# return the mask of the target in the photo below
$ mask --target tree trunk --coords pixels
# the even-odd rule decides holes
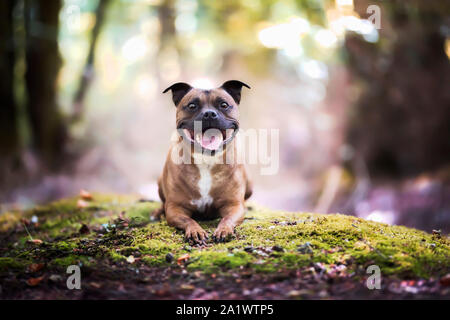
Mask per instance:
[[[161,47],[164,47],[166,43],[172,41],[174,37],[176,32],[175,28],[175,24],[174,1],[172,0],[164,0],[162,4],[158,8],[158,14],[159,20],[161,24]]]
[[[27,68],[25,78],[28,95],[28,102],[27,106],[29,115],[33,142],[33,146],[42,160],[49,166],[53,166],[63,150],[67,135],[61,114],[60,114],[56,100],[57,88],[56,82],[59,70],[62,62],[58,51],[58,36],[59,14],[61,7],[61,0],[25,0],[26,57]]]
[[[13,18],[12,14],[14,6],[14,0],[2,0],[0,3],[0,74],[2,78],[0,82],[0,157],[4,160],[7,155],[15,155],[19,148],[19,143],[16,116],[17,115],[13,89],[14,77],[14,70],[15,60],[13,30]]]
[[[425,171],[437,170],[450,162],[450,128],[449,124],[450,114],[450,94],[448,88],[450,81],[450,64],[445,52],[445,37],[442,32],[450,6],[447,2],[399,1],[383,2],[384,19],[380,31],[380,41],[376,44],[367,43],[360,36],[347,36],[345,45],[347,49],[349,69],[355,77],[364,83],[363,92],[353,109],[348,134],[348,141],[363,158],[372,176],[413,176]],[[365,9],[370,4],[370,0],[364,5],[360,4],[360,15],[364,16]],[[388,37],[387,30],[392,30]]]
[[[96,22],[91,34],[91,40],[88,54],[82,76],[79,85],[78,89],[75,95],[74,102],[74,111],[73,120],[79,120],[83,112],[83,106],[84,98],[87,92],[90,83],[94,76],[94,65],[96,48],[97,42],[100,32],[105,20],[105,14],[107,6],[110,0],[100,0],[96,12]]]

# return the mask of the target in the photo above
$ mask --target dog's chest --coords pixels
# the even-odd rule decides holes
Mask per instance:
[[[200,198],[192,200],[191,204],[197,207],[198,211],[203,212],[213,203],[213,198],[209,195],[213,184],[213,177],[211,173],[212,165],[206,164],[198,164],[197,167],[199,171],[200,176],[197,185],[198,190],[200,194]]]

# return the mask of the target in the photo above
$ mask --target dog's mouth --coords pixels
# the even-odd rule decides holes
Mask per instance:
[[[213,127],[200,130],[198,132],[184,127],[178,128],[180,133],[185,140],[205,150],[212,151],[216,151],[223,147],[233,140],[238,130],[238,126],[234,124],[232,128],[225,129],[213,128]]]

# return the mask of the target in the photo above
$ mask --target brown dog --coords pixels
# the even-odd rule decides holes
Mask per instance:
[[[163,203],[162,208],[153,214],[154,219],[165,213],[168,225],[184,230],[186,239],[190,242],[200,244],[205,243],[209,235],[194,219],[207,220],[221,217],[221,220],[213,235],[213,239],[218,242],[222,242],[229,238],[234,232],[234,228],[243,221],[245,208],[244,201],[250,197],[252,193],[251,186],[243,164],[238,164],[234,161],[226,161],[228,152],[237,153],[234,138],[239,128],[239,113],[238,106],[240,102],[242,86],[251,87],[239,81],[233,80],[224,83],[221,87],[211,90],[196,89],[185,83],[176,83],[162,92],[172,91],[173,101],[177,108],[176,117],[176,124],[179,137],[170,149],[162,175],[158,181],[159,194]]]

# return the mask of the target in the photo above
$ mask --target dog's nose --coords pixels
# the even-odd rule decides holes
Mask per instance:
[[[202,119],[205,120],[209,120],[218,118],[218,116],[217,112],[213,110],[208,110],[210,111],[205,111],[203,114]]]

